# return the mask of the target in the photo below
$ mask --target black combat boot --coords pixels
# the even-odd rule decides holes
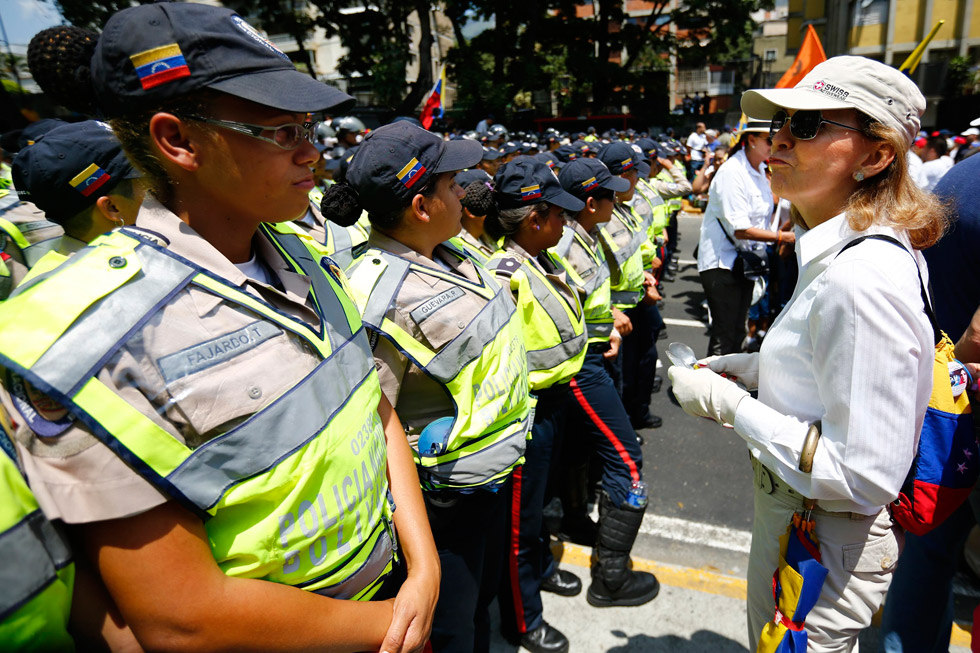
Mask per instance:
[[[591,573],[592,581],[587,593],[587,603],[597,607],[622,606],[637,606],[647,603],[656,597],[659,591],[659,582],[652,573],[632,571],[629,555],[641,525],[645,509],[624,505],[616,508],[607,494],[603,492],[600,499],[600,515],[598,533],[592,561]]]

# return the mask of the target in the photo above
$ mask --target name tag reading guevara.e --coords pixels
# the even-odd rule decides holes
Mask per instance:
[[[283,333],[281,328],[268,322],[256,321],[242,328],[158,359],[157,364],[167,384],[183,377],[194,374],[208,368],[234,358]]]
[[[445,291],[421,304],[411,311],[410,316],[415,323],[419,324],[441,308],[458,299],[465,296],[465,291],[458,287],[454,287]]]

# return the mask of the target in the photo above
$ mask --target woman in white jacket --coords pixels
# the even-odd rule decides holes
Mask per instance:
[[[940,206],[915,186],[907,171],[906,154],[918,130],[926,101],[912,82],[892,68],[862,57],[837,57],[820,64],[793,89],[748,91],[741,104],[748,115],[772,117],[772,192],[792,201],[800,275],[794,295],[770,330],[760,353],[716,357],[695,371],[674,367],[669,371],[676,396],[687,412],[729,424],[749,445],[755,478],[755,515],[748,578],[748,622],[751,641],[757,640],[765,623],[773,618],[772,575],[778,564],[779,538],[806,497],[817,502],[813,515],[828,576],[818,602],[805,621],[810,651],[850,651],[882,601],[901,548],[902,531],[892,523],[886,506],[896,498],[913,459],[932,384],[933,336],[920,293],[920,276],[925,280],[925,264],[918,251],[937,241],[946,223]],[[804,442],[812,424],[822,431],[809,474],[800,471]],[[868,234],[888,235],[903,245],[872,239],[845,249],[849,242]],[[758,388],[758,401],[720,373],[737,376],[743,385]]]

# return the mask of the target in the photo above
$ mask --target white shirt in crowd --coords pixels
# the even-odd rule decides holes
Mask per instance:
[[[954,163],[953,159],[946,155],[930,161],[923,162],[916,180],[918,184],[923,190],[932,191],[938,182],[950,169]]]
[[[908,170],[911,179],[918,184],[919,175],[921,174],[921,170],[923,163],[922,159],[913,151],[909,150],[907,158]]]
[[[752,241],[740,241],[734,238],[734,231],[754,228],[769,229],[773,212],[773,198],[769,182],[764,172],[763,164],[757,169],[753,169],[743,151],[739,150],[720,167],[712,180],[709,190],[709,200],[702,223],[698,251],[698,272],[717,268],[732,269],[736,256],[735,246],[726,238],[726,233],[742,248],[750,247]]]
[[[797,228],[796,252],[800,268],[799,280],[793,296],[768,332],[760,353],[759,401],[741,401],[733,425],[762,463],[804,496],[815,499],[823,509],[872,515],[896,498],[911,465],[918,443],[918,436],[931,393],[934,352],[933,333],[921,300],[918,271],[928,284],[926,263],[917,251],[912,258],[907,236],[887,227],[872,226],[866,233],[883,233],[903,241],[909,252],[885,241],[867,240],[836,257],[846,243],[862,234],[851,230],[842,214],[808,231]],[[809,424],[821,420],[821,436],[810,475],[798,471],[798,461]]]
[[[686,144],[690,151],[692,161],[704,161],[704,151],[707,147],[708,142],[706,135],[695,132],[692,132],[687,139]]]

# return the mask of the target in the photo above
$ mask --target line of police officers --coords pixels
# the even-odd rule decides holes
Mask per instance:
[[[71,649],[73,636],[90,647],[288,648],[328,642],[342,649],[417,650],[430,632],[434,651],[487,650],[490,601],[500,593],[505,631],[533,651],[567,651],[569,641],[542,619],[541,590],[576,595],[582,582],[554,564],[542,512],[549,497],[564,493],[570,520],[586,521],[583,502],[569,498],[567,469],[584,450],[601,462],[601,490],[589,602],[597,606],[644,604],[660,589],[653,575],[630,570],[629,557],[647,502],[636,428],[653,424],[649,409],[658,327],[656,276],[668,258],[670,203],[691,190],[665,144],[648,140],[580,143],[532,157],[503,155],[472,140],[445,141],[405,121],[382,127],[345,152],[334,183],[322,197],[306,172],[318,159],[306,115],[342,106],[348,98],[301,75],[236,14],[209,6],[166,3],[123,10],[111,19],[90,58],[99,105],[124,137],[123,149],[101,122],[61,125],[24,145],[12,168],[20,200],[8,193],[0,220],[12,290],[0,310],[0,359],[4,372],[0,549],[4,551],[0,643],[9,648]],[[456,179],[505,159],[493,178],[471,174],[465,193]],[[223,43],[217,56],[194,47],[206,35]],[[73,566],[68,540],[85,552]],[[139,152],[146,145],[164,173]],[[319,610],[325,621],[301,630]]]

